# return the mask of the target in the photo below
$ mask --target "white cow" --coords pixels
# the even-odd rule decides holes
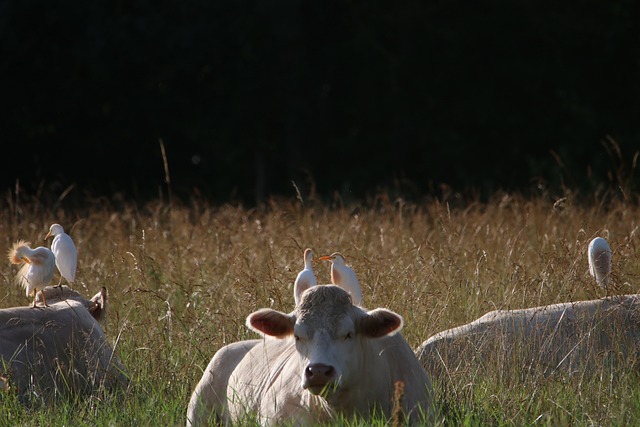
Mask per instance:
[[[187,412],[187,426],[203,425],[211,422],[236,423],[254,415],[263,426],[287,423],[295,425],[313,425],[331,420],[335,416],[350,417],[357,414],[366,418],[375,412],[390,417],[393,408],[394,386],[398,380],[404,384],[404,393],[401,402],[405,416],[412,422],[430,422],[432,415],[432,391],[430,379],[399,332],[403,325],[402,316],[385,309],[367,311],[353,304],[349,295],[344,289],[333,285],[323,285],[310,288],[302,293],[300,302],[292,313],[288,314],[270,309],[261,309],[247,317],[247,326],[264,335],[263,339],[238,342],[224,347],[215,354],[192,395]]]
[[[42,295],[38,293],[36,300],[37,308],[19,307],[0,309],[0,377],[5,389],[18,393],[21,400],[26,403],[33,398],[47,400],[56,394],[80,393],[102,387],[113,388],[127,385],[127,380],[122,365],[114,354],[98,321],[105,318],[107,303],[107,296],[105,287],[90,300],[86,300],[77,292],[65,286],[59,287],[46,287],[44,291],[48,307],[44,307]]]
[[[445,380],[457,374],[468,377],[485,370],[485,366],[498,363],[502,366],[512,368],[516,374],[531,373],[547,375],[559,372],[580,374],[594,372],[593,368],[605,364],[612,367],[612,362],[622,363],[635,360],[640,353],[640,295],[625,295],[594,300],[564,303],[526,309],[493,311],[468,324],[438,333],[427,340],[416,350],[416,355],[429,373],[435,378]]]

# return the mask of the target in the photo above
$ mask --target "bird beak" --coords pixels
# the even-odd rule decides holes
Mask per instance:
[[[332,259],[331,256],[323,256],[318,258],[319,260],[330,261]]]
[[[24,257],[22,259],[25,263],[30,264],[31,262],[28,258]]]
[[[50,237],[51,233],[52,232],[48,232],[44,239],[45,241]]]

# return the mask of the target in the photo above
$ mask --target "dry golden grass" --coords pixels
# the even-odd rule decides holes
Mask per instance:
[[[50,224],[58,221],[77,243],[79,255],[76,289],[91,296],[103,285],[108,289],[111,304],[106,332],[129,371],[133,383],[127,393],[129,414],[113,415],[119,404],[106,399],[80,410],[79,421],[109,413],[108,421],[163,425],[182,424],[189,396],[211,356],[224,344],[252,337],[243,324],[248,313],[265,306],[288,312],[293,308],[293,282],[302,265],[303,248],[312,247],[317,257],[336,251],[344,253],[363,285],[364,305],[370,308],[382,306],[400,313],[405,319],[404,335],[413,348],[435,333],[471,321],[490,310],[528,307],[605,296],[588,274],[586,251],[589,240],[598,235],[608,238],[613,250],[614,282],[619,293],[637,293],[640,271],[638,256],[640,209],[621,202],[595,208],[565,203],[562,208],[547,200],[504,195],[488,203],[465,203],[452,207],[444,202],[433,201],[418,205],[391,201],[382,196],[368,206],[331,207],[320,205],[303,207],[299,200],[275,200],[259,210],[226,205],[214,207],[200,202],[170,208],[158,202],[137,206],[133,203],[91,202],[84,208],[49,210],[34,201],[19,205],[9,197],[1,206],[0,240],[5,250],[18,238],[42,242]],[[589,391],[572,389],[570,384],[529,386],[496,384],[490,376],[474,383],[458,384],[436,393],[451,424],[462,421],[516,424],[534,422],[538,413],[546,415],[537,421],[588,423],[573,412],[588,402],[606,401],[608,408],[600,408],[598,422],[624,422],[619,407],[635,404],[632,414],[639,415],[638,382],[630,383],[631,400],[615,399],[629,390]],[[22,290],[13,284],[15,269],[7,262],[2,269],[1,307],[29,304]],[[321,284],[329,281],[329,263],[316,264],[316,274]],[[551,405],[556,391],[567,397],[569,403]],[[138,412],[149,411],[144,418]]]

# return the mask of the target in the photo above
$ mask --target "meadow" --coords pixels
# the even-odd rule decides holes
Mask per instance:
[[[492,310],[522,308],[603,297],[604,292],[588,274],[586,252],[589,241],[597,235],[607,238],[613,250],[613,280],[617,294],[637,293],[640,282],[639,242],[640,207],[621,198],[583,202],[502,194],[485,203],[454,198],[411,203],[381,195],[364,203],[321,202],[303,199],[275,199],[257,209],[228,204],[215,207],[199,200],[172,204],[160,200],[143,204],[105,200],[88,201],[85,207],[66,208],[62,203],[52,209],[34,200],[7,195],[0,203],[0,244],[6,251],[17,238],[41,245],[51,223],[60,222],[75,241],[79,251],[78,274],[74,288],[89,297],[105,285],[111,298],[105,331],[129,373],[130,387],[119,395],[98,390],[90,397],[58,399],[23,407],[9,394],[0,395],[0,425],[107,426],[115,425],[164,426],[184,425],[186,408],[192,391],[213,354],[224,344],[255,337],[244,325],[246,316],[258,308],[271,307],[288,313],[293,307],[293,281],[303,265],[302,254],[305,247],[313,247],[316,257],[340,250],[358,275],[367,308],[386,307],[405,317],[404,335],[413,348],[437,332],[469,322]],[[517,367],[501,365],[499,355],[483,376],[433,381],[439,410],[438,425],[635,425],[640,424],[640,377],[635,370],[603,369],[586,382],[569,377],[547,379],[500,375]],[[30,301],[13,281],[16,269],[5,260],[2,269],[1,307],[27,305]],[[319,282],[328,284],[330,264],[321,262],[314,266]]]

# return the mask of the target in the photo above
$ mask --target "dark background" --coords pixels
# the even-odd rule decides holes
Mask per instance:
[[[75,196],[120,194],[142,200],[166,191],[160,141],[164,141],[174,197],[200,196],[215,202],[236,201],[255,203],[274,195],[295,196],[292,180],[304,195],[366,197],[382,191],[414,198],[441,192],[444,185],[478,198],[503,190],[524,192],[573,190],[589,193],[604,187],[637,190],[638,175],[633,167],[633,156],[640,148],[640,3],[636,1],[588,1],[576,2],[507,0],[451,1],[278,1],[214,0],[202,1],[0,0],[0,123],[2,188],[57,196],[72,185]]]

